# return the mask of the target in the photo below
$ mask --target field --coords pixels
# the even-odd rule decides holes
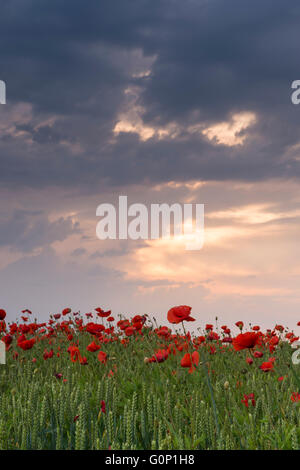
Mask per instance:
[[[6,347],[6,365],[0,365],[0,449],[97,449],[128,450],[147,449],[164,450],[181,449],[300,449],[299,410],[300,393],[299,380],[299,366],[292,363],[292,354],[296,352],[291,346],[297,339],[293,333],[280,325],[274,325],[272,330],[262,331],[258,325],[245,327],[241,321],[230,327],[223,325],[201,325],[201,315],[192,315],[190,306],[173,307],[166,316],[166,326],[161,326],[147,316],[138,315],[130,319],[114,318],[111,313],[98,308],[93,313],[81,314],[66,308],[59,314],[51,315],[48,323],[36,323],[30,310],[24,310],[16,323],[6,323],[6,311],[0,310],[1,338]],[[190,324],[197,333],[189,334]]]

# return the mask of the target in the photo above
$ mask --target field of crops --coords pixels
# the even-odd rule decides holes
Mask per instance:
[[[1,338],[6,347],[6,365],[0,365],[0,449],[99,449],[126,450],[149,449],[163,450],[182,449],[298,449],[300,445],[299,413],[300,389],[299,382],[300,366],[292,364],[292,344],[299,338],[281,325],[274,325],[272,330],[262,331],[259,326],[245,325],[240,321],[233,325],[201,325],[201,315],[192,315],[190,306],[173,307],[166,316],[166,326],[161,326],[143,314],[129,319],[113,318],[112,313],[98,308],[89,313],[81,314],[66,308],[59,314],[51,315],[48,323],[38,323],[29,310],[24,310],[15,323],[6,323],[6,311],[0,310]],[[188,332],[191,324],[195,333]]]

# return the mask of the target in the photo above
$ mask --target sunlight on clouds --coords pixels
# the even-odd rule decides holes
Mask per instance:
[[[296,210],[283,212],[271,212],[269,208],[272,206],[265,204],[260,205],[249,205],[242,207],[238,207],[234,209],[230,209],[222,211],[213,212],[209,214],[207,214],[207,218],[214,219],[229,219],[233,220],[238,219],[245,223],[252,224],[260,224],[267,223],[273,221],[287,218],[292,217],[300,217],[300,211]]]
[[[116,136],[121,133],[134,133],[138,135],[141,141],[146,141],[154,137],[158,138],[159,140],[167,138],[175,138],[178,134],[178,129],[176,123],[171,123],[164,127],[150,126],[145,125],[142,117],[145,111],[143,107],[137,104],[141,89],[137,87],[129,87],[124,91],[126,102],[123,111],[119,113],[118,120],[114,127],[113,132]]]
[[[210,141],[214,141],[218,144],[222,144],[227,146],[231,146],[242,145],[246,138],[246,134],[242,132],[245,130],[256,122],[256,117],[254,113],[250,112],[241,112],[233,115],[231,121],[227,122],[221,122],[202,130],[202,134],[206,136]]]

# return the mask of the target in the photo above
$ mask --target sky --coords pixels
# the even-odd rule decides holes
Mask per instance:
[[[0,79],[6,82],[6,105],[0,105],[0,303],[12,322],[25,307],[31,309],[37,318],[44,319],[65,307],[88,312],[99,306],[111,310],[116,315],[151,314],[164,324],[168,309],[175,305],[189,304],[198,326],[215,320],[231,325],[238,320],[271,328],[278,322],[294,329],[300,318],[300,247],[300,107],[291,102],[291,83],[299,78],[300,5],[298,1],[271,0],[244,2],[237,0],[71,0],[2,0],[0,8]],[[98,204],[117,203],[119,195],[127,195],[129,203],[155,204],[196,203],[205,205],[205,244],[200,251],[187,251],[181,238],[150,240],[99,240],[96,235]]]

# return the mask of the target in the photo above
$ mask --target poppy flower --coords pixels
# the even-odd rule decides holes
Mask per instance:
[[[1,338],[1,339],[5,344],[7,348],[12,342],[13,340],[13,337],[10,335],[8,334]]]
[[[166,338],[170,335],[171,331],[168,327],[164,326],[163,327],[159,327],[161,328],[155,330],[156,334],[158,334],[156,335],[160,337],[164,337]]]
[[[253,348],[258,344],[260,337],[261,336],[257,333],[253,332],[245,332],[247,333],[243,333],[239,334],[236,338],[234,338],[232,343],[235,350],[238,351],[245,349],[249,349]]]
[[[250,393],[250,394],[247,395],[247,394],[244,395],[244,399],[241,400],[242,404],[243,402],[248,409],[249,403],[249,399],[251,402],[253,407],[254,407],[256,403],[254,393]]]
[[[85,357],[80,357],[79,360],[81,365],[88,365],[88,362],[86,357],[84,356]]]
[[[175,324],[177,324],[184,321],[195,321],[195,319],[191,317],[190,318],[191,307],[184,305],[180,306],[178,306],[171,308],[168,312],[167,317],[169,322]]]
[[[106,413],[106,405],[104,400],[102,400],[100,404],[101,406],[101,411],[102,413]]]
[[[86,349],[87,349],[87,351],[91,352],[95,352],[99,350],[100,348],[99,344],[98,346],[94,341],[88,345]]]
[[[267,372],[271,371],[272,370],[273,370],[274,365],[274,361],[266,361],[268,362],[263,362],[261,366],[259,367],[262,371]]]
[[[254,357],[257,358],[261,358],[263,355],[264,354],[260,351],[255,351],[254,353]]]
[[[80,351],[79,353],[79,348],[76,346],[70,346],[68,349],[69,354],[70,352],[71,361],[75,363],[76,362],[81,358]]]
[[[97,355],[99,362],[101,362],[102,364],[106,364],[107,360],[107,354],[105,352],[101,351],[99,351],[98,356]]]
[[[149,362],[154,362],[161,363],[165,361],[168,357],[169,353],[168,351],[164,349],[160,349],[150,358]]]
[[[295,402],[299,402],[300,400],[300,393],[296,392],[293,392],[291,396],[291,401]]]
[[[125,331],[126,336],[132,336],[135,332],[136,331],[135,327],[130,326],[126,328]]]
[[[105,312],[102,308],[98,307],[99,308],[95,308],[95,312],[96,311],[98,316],[102,318],[109,317],[111,314],[111,310]]]
[[[198,351],[194,351],[192,354],[188,353],[186,353],[183,357],[181,361],[181,367],[188,368],[189,368],[189,373],[190,373],[194,372],[195,368],[194,366],[198,366],[199,364],[199,355]]]
[[[0,309],[0,319],[1,321],[5,319],[4,318],[6,317],[6,311],[4,309]]]
[[[18,345],[21,349],[26,350],[30,350],[33,346],[35,343],[35,339],[33,338],[29,340],[25,340],[18,342]]]
[[[63,308],[62,315],[66,316],[64,315],[66,315],[70,313],[71,313],[71,309],[69,308],[65,308],[64,310]]]

